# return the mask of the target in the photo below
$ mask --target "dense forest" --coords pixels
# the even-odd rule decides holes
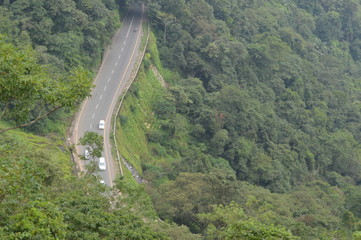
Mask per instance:
[[[90,94],[94,74],[99,66],[104,50],[111,41],[112,36],[120,25],[120,20],[127,10],[127,6],[112,0],[63,0],[59,1],[39,0],[0,0],[0,239],[116,239],[186,239],[195,236],[189,232],[187,228],[158,221],[158,217],[153,208],[150,199],[140,187],[127,178],[116,180],[114,189],[110,189],[99,182],[92,169],[80,174],[75,173],[70,153],[73,147],[65,144],[66,130],[79,103]]]
[[[200,233],[207,239],[267,239],[243,237],[251,229],[276,229],[304,239],[359,239],[361,228],[360,189],[361,171],[360,133],[361,125],[361,2],[356,0],[323,1],[291,0],[153,0],[148,5],[148,13],[157,41],[161,64],[157,62],[151,52],[150,58],[144,60],[145,69],[155,63],[163,74],[167,83],[164,91],[154,102],[148,115],[138,127],[144,129],[148,149],[134,158],[135,166],[138,160],[143,175],[149,182],[147,190],[152,197],[155,208],[162,219],[186,225],[195,233]],[[130,111],[122,113],[129,119],[137,115],[137,104],[129,102]],[[130,136],[133,121],[122,121],[124,136]],[[134,100],[145,91],[140,84],[134,84],[133,89]],[[286,236],[271,239],[292,238]],[[133,147],[133,153],[140,151]]]
[[[118,122],[122,153],[146,181],[138,186],[128,173],[117,179],[114,190],[102,185],[91,170],[79,176],[72,171],[69,149],[64,143],[66,129],[77,106],[90,94],[91,82],[104,52],[128,7],[135,1],[95,0],[0,0],[0,239],[346,239],[361,239],[361,154],[360,150],[361,136],[361,2],[356,0],[159,0],[145,1],[152,32],[146,54],[137,79],[127,95]],[[156,74],[155,67],[163,75],[165,82]]]
[[[66,110],[76,107],[89,93],[91,88],[91,73],[94,67],[100,62],[102,52],[106,44],[110,42],[113,33],[120,24],[117,4],[113,1],[22,1],[0,1],[0,17],[1,71],[7,73],[1,80],[0,96],[2,105],[0,107],[1,113],[0,118],[12,121],[19,125],[27,126],[26,124],[39,116],[52,113],[57,110],[62,109],[49,116],[54,120],[59,121]],[[43,120],[28,127],[37,132],[42,133],[54,131],[51,121]],[[17,84],[11,84],[16,77]]]

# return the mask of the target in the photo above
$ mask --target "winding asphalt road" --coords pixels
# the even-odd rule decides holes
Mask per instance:
[[[143,16],[144,6],[130,9],[123,20],[121,29],[117,32],[109,49],[104,58],[94,83],[96,86],[93,90],[91,96],[83,103],[75,120],[75,126],[73,127],[72,142],[76,144],[76,152],[81,155],[84,153],[84,147],[77,146],[79,139],[83,136],[86,131],[91,131],[96,132],[104,136],[104,148],[103,157],[105,157],[107,167],[106,171],[98,171],[98,173],[108,186],[112,187],[114,180],[119,169],[118,165],[114,160],[111,153],[110,135],[111,129],[111,118],[116,104],[119,97],[126,87],[138,53],[141,35],[141,24]],[[99,126],[99,120],[105,120],[105,129],[100,131]],[[80,170],[84,170],[84,161],[79,159],[80,166]]]

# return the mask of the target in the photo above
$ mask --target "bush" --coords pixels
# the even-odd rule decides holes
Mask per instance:
[[[125,125],[128,121],[128,117],[123,115],[120,115],[120,121],[121,125]]]

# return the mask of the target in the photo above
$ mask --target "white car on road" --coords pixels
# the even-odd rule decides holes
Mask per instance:
[[[105,125],[105,121],[104,120],[100,120],[99,123],[99,128],[100,130],[104,130]]]
[[[106,165],[105,158],[104,157],[100,157],[99,159],[98,166],[100,170],[105,171],[106,169]]]

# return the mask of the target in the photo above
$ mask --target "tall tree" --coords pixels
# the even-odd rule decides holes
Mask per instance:
[[[44,67],[38,64],[33,50],[28,47],[24,49],[15,46],[7,41],[4,36],[0,36],[0,119],[6,119],[14,121],[16,124],[12,127],[0,129],[0,133],[13,129],[28,126],[46,117],[50,114],[61,108],[66,107],[73,108],[90,94],[92,84],[88,74],[85,70],[80,68],[72,70],[67,76],[59,79],[52,79],[49,75]]]

